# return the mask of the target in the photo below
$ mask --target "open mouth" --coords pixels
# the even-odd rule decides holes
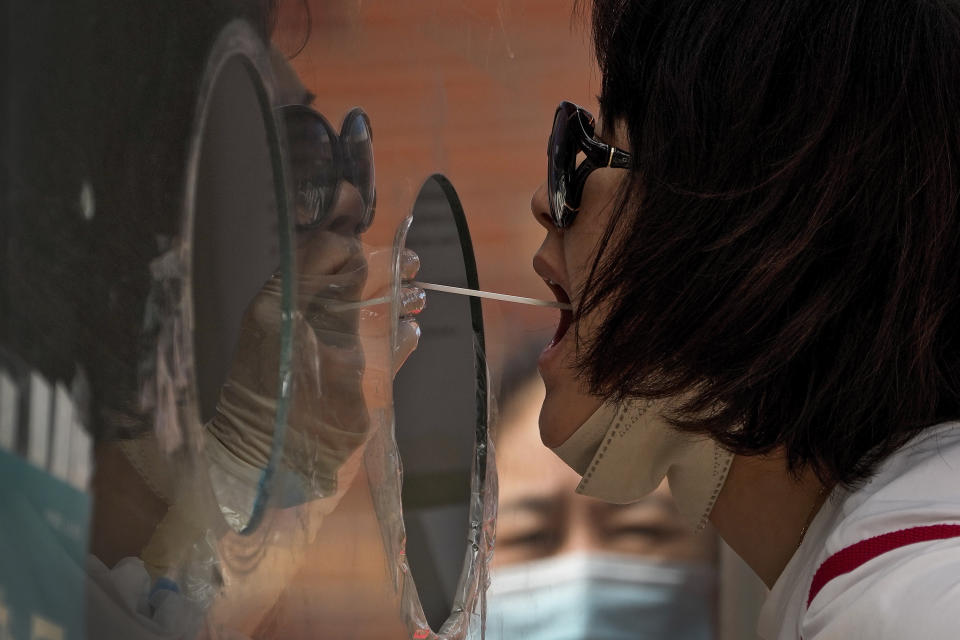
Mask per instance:
[[[572,322],[572,311],[568,310],[561,310],[560,315],[560,320],[556,330],[555,334],[547,348],[550,348],[559,343],[569,328]],[[545,280],[546,284],[554,294],[558,302],[569,304],[570,298],[564,289],[558,284],[550,280]]]

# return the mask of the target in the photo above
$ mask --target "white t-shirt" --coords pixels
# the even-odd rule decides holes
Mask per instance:
[[[766,640],[849,640],[960,639],[960,537],[907,544],[869,560],[857,568],[828,582],[806,608],[814,573],[832,555],[865,539],[909,528],[945,524],[960,525],[960,421],[930,427],[884,461],[875,476],[856,492],[836,488],[811,524],[803,542],[780,575],[761,611],[757,633]]]

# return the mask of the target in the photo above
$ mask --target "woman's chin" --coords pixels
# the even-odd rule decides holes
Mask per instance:
[[[539,418],[539,425],[541,440],[547,448],[554,448],[563,444],[581,425],[585,423],[602,404],[602,399],[592,395],[580,393],[572,390],[556,390],[552,393],[548,387]]]
[[[553,448],[562,444],[566,438],[558,432],[556,422],[551,415],[553,413],[548,406],[548,402],[546,399],[539,415],[539,428],[541,441],[547,448]]]

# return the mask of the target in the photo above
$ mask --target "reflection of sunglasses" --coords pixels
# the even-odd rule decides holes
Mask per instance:
[[[376,200],[372,134],[369,118],[359,106],[353,109],[344,117],[339,136],[322,114],[304,105],[279,106],[277,113],[284,127],[293,194],[292,200],[297,228],[314,228],[323,223],[335,205],[342,180],[356,187],[363,205],[357,225],[358,233],[368,228],[373,220]]]
[[[599,168],[631,168],[631,157],[628,152],[604,143],[596,138],[594,126],[594,117],[583,108],[564,100],[557,108],[548,147],[548,190],[551,212],[555,225],[562,230],[573,222],[579,207],[584,185],[591,172]],[[581,152],[586,158],[577,166],[577,158]]]

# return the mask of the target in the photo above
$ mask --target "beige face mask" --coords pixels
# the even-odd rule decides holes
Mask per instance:
[[[627,503],[636,501],[653,492],[666,476],[679,511],[697,531],[703,528],[726,478],[733,456],[709,437],[685,434],[672,427],[662,415],[669,405],[666,401],[627,400],[619,404],[604,404],[565,442],[552,450],[583,478],[576,492],[612,503]]]

